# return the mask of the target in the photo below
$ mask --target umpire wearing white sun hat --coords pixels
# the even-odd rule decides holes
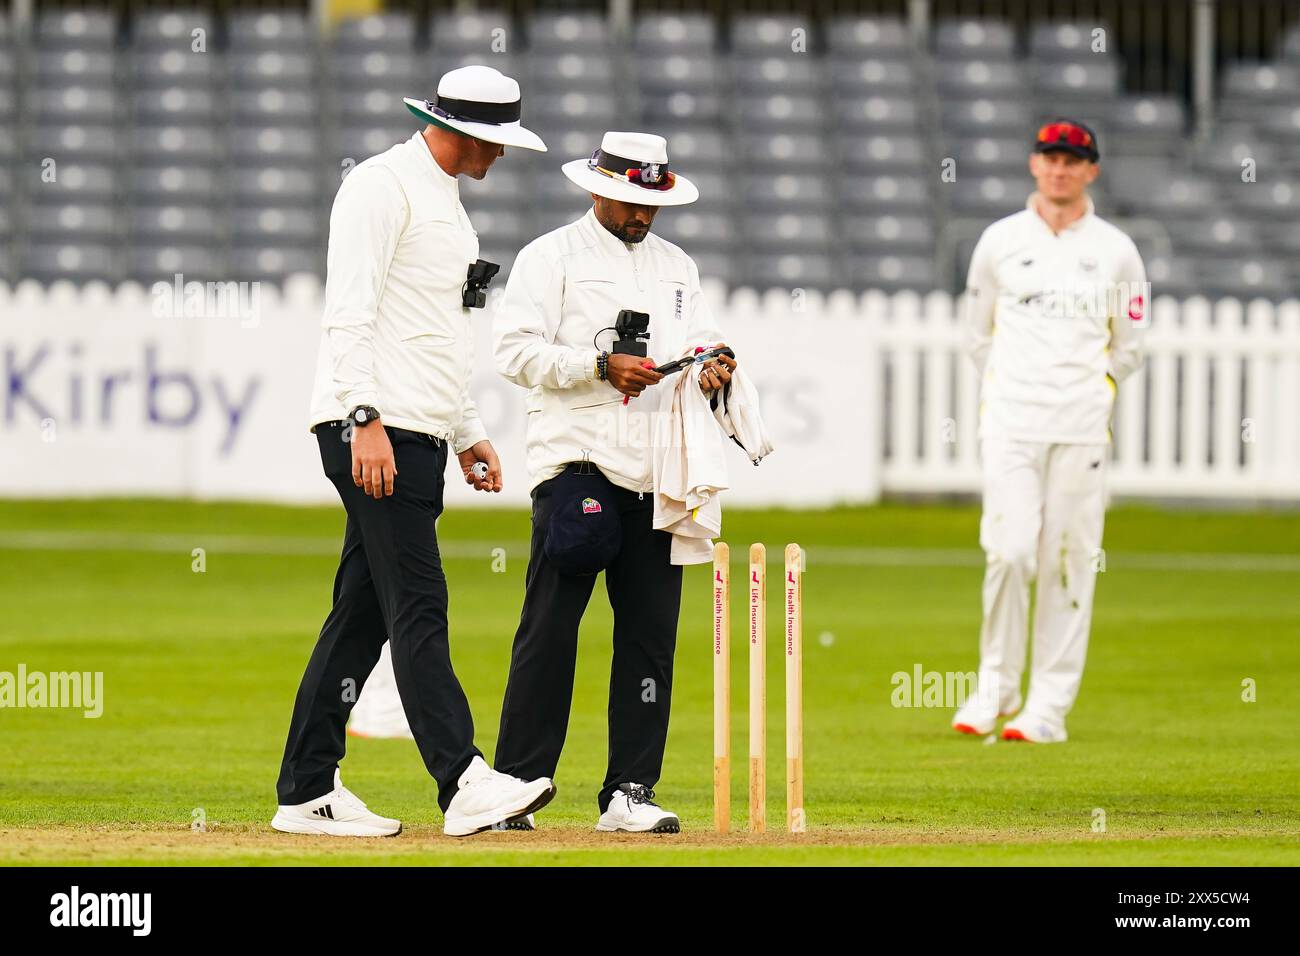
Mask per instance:
[[[450,662],[447,587],[437,543],[436,522],[442,511],[447,460],[454,453],[466,483],[485,493],[503,489],[502,468],[470,393],[475,317],[498,266],[479,259],[479,239],[460,200],[459,176],[482,180],[509,145],[544,151],[543,141],[520,125],[520,86],[493,68],[475,65],[443,75],[433,101],[405,101],[423,127],[405,141],[354,166],[338,189],[330,214],[324,306],[311,418],[325,474],[334,485],[347,515],[343,549],[334,582],[333,602],[299,687],[277,784],[278,809],[271,826],[287,833],[380,837],[400,833],[400,821],[373,813],[341,783],[340,768],[353,697],[339,688],[363,689],[388,637],[394,685],[421,758],[435,781],[446,834],[464,837],[542,807],[556,792],[550,780],[526,781],[492,771],[475,745],[472,710]]]
[[[490,67],[479,65],[469,65],[446,73],[441,79],[434,97],[428,100],[406,97],[403,102],[414,115],[425,121],[487,142],[545,152],[547,148],[539,136],[521,125],[521,94],[517,81]]]
[[[604,782],[597,795],[600,832],[678,832],[680,819],[654,801],[668,734],[683,568],[671,560],[672,534],[654,527],[653,421],[670,412],[674,390],[655,366],[721,343],[722,335],[700,286],[698,267],[684,250],[650,232],[661,207],[686,205],[699,197],[693,183],[668,168],[667,142],[661,135],[608,131],[590,157],[563,164],[564,176],[591,196],[592,206],[580,219],[535,239],[519,252],[492,325],[497,371],[529,391],[526,438],[533,524],[524,600],[514,642],[495,755],[495,769],[512,777],[550,779],[557,769],[571,711],[580,624],[601,569],[614,616],[608,714],[608,764]],[[696,376],[701,392],[711,397],[727,385],[737,362],[729,357],[681,374]],[[635,313],[648,342],[641,351],[612,329],[623,312]]]

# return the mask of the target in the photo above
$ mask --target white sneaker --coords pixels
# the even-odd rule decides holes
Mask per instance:
[[[638,783],[623,783],[612,797],[607,809],[600,817],[595,829],[604,832],[626,831],[631,832],[680,833],[680,822],[677,815],[660,807],[653,802],[654,791]]]
[[[953,729],[961,733],[983,736],[993,732],[998,718],[1014,714],[1020,710],[1023,701],[1018,691],[1013,698],[1004,702],[996,710],[986,705],[978,693],[971,695],[955,713],[951,724]]]
[[[458,782],[459,789],[445,813],[444,834],[451,836],[463,836],[481,832],[510,819],[532,813],[549,803],[557,791],[550,777],[528,781],[492,770],[481,757],[475,757]]]
[[[536,829],[535,822],[535,818],[532,812],[524,815],[506,820],[492,825],[491,830],[496,831],[532,831]]]
[[[380,816],[370,811],[362,801],[342,785],[340,773],[336,768],[333,791],[319,798],[299,805],[279,806],[271,824],[274,829],[288,833],[340,836],[367,837],[395,836],[401,832],[401,821]]]
[[[1050,720],[1027,712],[1004,724],[1001,739],[1009,741],[1018,740],[1036,743],[1048,743],[1065,742],[1068,738],[1063,721]]]
[[[374,719],[357,719],[355,712],[346,729],[347,735],[360,738],[383,739],[404,739],[413,740],[414,736],[403,714],[400,720],[382,721]]]

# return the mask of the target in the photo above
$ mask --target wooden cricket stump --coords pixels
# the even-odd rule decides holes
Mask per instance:
[[[766,830],[766,657],[765,653],[766,633],[766,552],[764,544],[754,544],[750,546],[748,588],[749,598],[748,625],[749,657],[749,831],[760,834]]]
[[[730,660],[729,647],[730,623],[729,546],[724,542],[717,542],[713,552],[713,648],[714,692],[714,824],[716,832],[725,834],[730,830]]]
[[[803,787],[802,577],[803,553],[798,544],[788,544],[785,550],[782,602],[784,627],[782,649],[785,662],[787,828],[791,833],[806,832]],[[758,542],[750,547],[747,581],[748,605],[747,633],[749,649],[749,831],[755,833],[766,832],[766,548]],[[729,545],[720,541],[714,545],[713,560],[714,764],[714,826],[717,833],[729,833],[730,823],[730,610]]]

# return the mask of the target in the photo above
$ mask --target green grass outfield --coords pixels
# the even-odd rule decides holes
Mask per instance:
[[[351,741],[344,780],[377,810],[403,818],[408,830],[394,840],[334,842],[271,832],[275,779],[293,693],[327,606],[342,526],[342,510],[152,501],[0,502],[0,671],[103,671],[106,712],[97,721],[70,710],[0,710],[0,863],[401,864],[1300,864],[1300,514],[1213,514],[1121,507],[1108,515],[1106,571],[1100,578],[1088,669],[1065,746],[989,743],[949,731],[950,709],[892,707],[891,675],[901,670],[968,671],[976,665],[981,567],[974,507],[898,505],[814,512],[728,512],[725,526],[738,570],[750,541],[764,540],[774,563],[789,540],[809,551],[805,581],[806,835],[784,835],[784,718],[779,596],[769,595],[769,834],[752,838],[744,830],[746,675],[741,588],[733,596],[733,834],[712,834],[710,592],[707,567],[687,569],[669,745],[658,798],[684,818],[680,837],[599,837],[591,832],[605,755],[610,613],[599,586],[584,625],[569,741],[557,775],[559,793],[534,834],[487,834],[458,842],[442,836],[432,788],[410,741]],[[525,569],[527,517],[518,511],[448,512],[440,526],[450,584],[453,659],[475,710],[479,744],[490,756]],[[193,548],[206,548],[206,572],[191,571]],[[493,572],[493,548],[505,548],[505,572]],[[1255,681],[1256,701],[1242,701],[1246,678]],[[197,810],[207,822],[203,833],[190,827]]]

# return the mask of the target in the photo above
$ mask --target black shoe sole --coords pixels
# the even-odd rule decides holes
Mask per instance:
[[[553,784],[549,790],[543,793],[521,812],[507,819],[507,823],[518,820],[545,807],[555,796],[558,788]],[[491,830],[496,824],[490,824],[477,830],[471,835]],[[521,827],[509,827],[509,829],[534,829],[525,825]]]

